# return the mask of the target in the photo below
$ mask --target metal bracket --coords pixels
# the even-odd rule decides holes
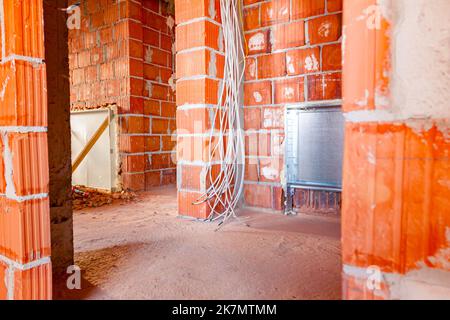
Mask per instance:
[[[287,187],[285,201],[285,215],[291,215],[296,213],[293,210],[293,199],[295,191],[296,190],[288,185]]]

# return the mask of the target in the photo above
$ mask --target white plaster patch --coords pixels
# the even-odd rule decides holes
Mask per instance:
[[[175,21],[172,16],[169,16],[167,19],[166,23],[170,30],[173,30],[174,24],[175,26]]]
[[[330,35],[331,29],[331,23],[329,22],[323,22],[320,26],[318,30],[318,34],[322,37],[328,37]]]
[[[403,275],[395,273],[390,273],[382,272],[380,281],[387,285],[388,292],[377,290],[373,290],[375,294],[385,299],[398,300],[417,300],[428,299],[441,300],[450,298],[450,273],[442,270],[422,266],[421,269],[411,271]],[[361,280],[371,282],[370,277],[367,272],[368,268],[363,268],[350,265],[343,265],[343,272],[346,274]]]
[[[292,74],[295,73],[295,68],[292,57],[288,54],[286,56],[287,69],[288,73]]]
[[[215,0],[209,0],[209,1],[208,11],[210,18],[215,19],[217,12],[216,14],[215,4]]]
[[[211,52],[210,55],[210,59],[208,69],[208,74],[213,77],[216,77],[217,73],[216,60],[216,54],[215,52]]]
[[[310,54],[312,55],[306,57],[305,60],[304,66],[307,71],[315,71],[319,70],[319,63],[317,59],[314,54]]]
[[[266,108],[264,111],[264,116],[263,114],[264,119],[263,123],[265,128],[278,128],[283,126],[283,119],[284,113],[282,109],[278,108]]]
[[[6,89],[10,79],[9,74],[5,79],[5,81],[4,81],[0,90],[0,98],[3,102],[6,93]]]
[[[249,63],[247,67],[249,73],[252,78],[256,77],[256,63],[252,60],[253,61]]]
[[[263,167],[261,170],[261,172],[262,176],[269,180],[274,180],[278,179],[279,175],[279,170],[280,168],[267,167]]]
[[[286,99],[290,99],[289,100],[294,98],[295,91],[294,88],[290,87],[285,87],[283,91],[283,94]]]
[[[12,154],[10,148],[9,141],[9,137],[7,133],[2,133],[2,138],[4,147],[3,148],[4,169],[4,173],[6,184],[6,188],[5,193],[8,198],[14,199],[16,196],[16,192],[13,177],[13,161]]]
[[[369,97],[370,94],[368,89],[366,89],[365,92],[365,96],[363,100],[357,101],[354,103],[358,106],[364,107],[368,105],[368,101]]]
[[[145,83],[145,88],[148,92],[148,97],[151,97],[152,95],[152,84],[148,79]]]
[[[449,105],[450,97],[450,81],[449,54],[450,28],[448,21],[448,12],[450,12],[450,0],[404,0],[388,1],[378,1],[383,4],[381,13],[385,15],[390,12],[394,22],[392,33],[392,60],[393,69],[391,83],[392,105],[392,112],[399,114],[404,118],[415,117],[438,119],[450,119],[450,109]]]
[[[421,269],[412,271],[401,277],[393,277],[389,275],[386,276],[388,282],[391,284],[390,289],[391,299],[415,300],[420,299],[430,299],[435,300],[448,299],[450,296],[450,273],[442,270],[429,268],[424,265]]]
[[[218,45],[219,51],[223,51],[224,49],[224,39],[222,27],[221,29],[220,27],[218,41]]]
[[[261,32],[260,32],[258,33],[257,33],[251,37],[250,38],[248,42],[248,46],[250,51],[256,51],[263,50],[265,47],[266,43],[265,34]]]
[[[262,102],[263,98],[260,92],[256,91],[252,93],[254,94],[253,95],[255,102],[259,103]]]
[[[151,47],[147,47],[146,49],[144,58],[145,62],[150,63],[152,62],[153,51]]]
[[[389,108],[391,105],[391,101],[390,96],[382,92],[377,88],[376,92],[375,93],[375,106],[378,108]]]
[[[10,265],[6,271],[5,274],[5,281],[7,289],[7,299],[10,300],[14,300],[14,285],[15,283],[14,270],[13,266]]]
[[[271,137],[272,150],[272,155],[275,156],[283,156],[284,154],[284,135],[282,134],[277,134]]]
[[[176,84],[175,77],[176,77],[175,73],[173,74],[172,74],[168,81],[169,87],[170,85],[171,90],[175,92],[176,90]]]

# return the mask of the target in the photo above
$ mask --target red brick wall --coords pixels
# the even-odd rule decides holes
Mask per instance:
[[[0,299],[52,299],[52,280],[50,256],[50,236],[49,175],[47,132],[47,113],[46,68],[44,53],[43,1],[34,0],[0,1],[1,10],[4,14],[0,18],[0,103]]]
[[[170,84],[173,78],[174,68],[174,60],[172,52],[172,44],[174,40],[174,32],[168,25],[173,18],[168,15],[166,2],[157,0],[83,0],[81,4],[82,17],[80,30],[71,30],[69,34],[69,55],[71,74],[71,104],[73,109],[92,108],[107,104],[117,104],[119,108],[120,136],[121,173],[124,189],[143,190],[151,187],[175,182],[176,170],[172,159],[175,141],[171,136],[175,129],[175,92]]]
[[[247,63],[244,89],[245,93],[244,102],[246,145],[246,178],[244,194],[246,205],[282,210],[283,206],[284,154],[284,114],[286,105],[302,102],[312,102],[341,99],[341,38],[342,0],[274,0],[268,1],[244,0],[244,24],[247,49]]]

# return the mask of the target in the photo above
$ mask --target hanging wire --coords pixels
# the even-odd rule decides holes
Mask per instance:
[[[209,158],[208,165],[208,174],[209,186],[204,194],[193,204],[202,204],[206,202],[212,210],[208,218],[211,221],[221,220],[219,227],[231,217],[238,219],[235,210],[243,191],[245,163],[243,125],[241,109],[241,96],[245,65],[245,56],[243,43],[241,9],[240,0],[220,0],[222,28],[224,41],[225,57],[224,75],[219,92],[219,102],[215,108],[212,128],[209,135],[208,154]],[[219,172],[212,167],[220,166]]]

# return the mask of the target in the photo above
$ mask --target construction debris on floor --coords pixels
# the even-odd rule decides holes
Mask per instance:
[[[106,104],[102,104],[96,105],[98,104],[93,104],[82,106],[74,105],[76,106],[71,107],[71,110],[74,111],[93,110],[104,109],[112,109],[117,108],[117,104],[113,103],[104,103]]]
[[[73,210],[79,210],[91,207],[91,208],[104,206],[105,205],[112,204],[114,200],[122,200],[129,201],[134,200],[136,196],[134,193],[125,191],[117,192],[113,192],[82,186],[72,186],[72,194]]]

